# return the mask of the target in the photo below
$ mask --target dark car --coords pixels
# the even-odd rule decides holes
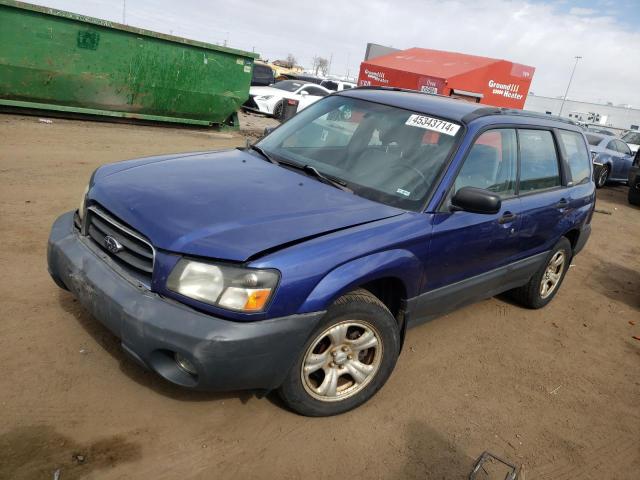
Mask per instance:
[[[633,161],[633,155],[626,143],[619,139],[610,136],[593,133],[586,133],[587,142],[588,141],[594,167],[594,178],[597,188],[603,187],[608,181],[623,182],[627,182],[628,178],[629,170]]]
[[[637,150],[635,154],[634,160],[628,174],[628,183],[629,185],[628,200],[630,204],[636,205],[640,206],[640,150]]]
[[[280,81],[285,80],[296,80],[302,82],[313,83],[319,85],[325,80],[322,78],[311,75],[299,74],[282,74],[276,79]]]
[[[583,132],[573,124],[520,111],[490,108],[427,94],[390,89],[358,88],[330,95],[308,107],[248,149],[168,155],[105,165],[94,171],[79,209],[62,215],[54,222],[48,244],[48,263],[51,276],[121,340],[123,350],[135,360],[175,384],[194,389],[277,391],[292,410],[306,415],[321,416],[342,413],[367,401],[385,384],[397,361],[407,329],[463,305],[506,292],[527,308],[542,308],[556,296],[573,257],[583,248],[590,234],[595,195],[591,161]]]
[[[275,83],[275,74],[273,69],[269,66],[265,64],[258,63],[254,63],[252,73],[251,86],[268,86]]]

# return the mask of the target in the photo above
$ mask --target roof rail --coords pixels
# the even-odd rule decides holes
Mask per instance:
[[[358,86],[351,90],[359,89],[357,90],[377,90],[392,91],[405,92],[425,95],[444,98],[451,98],[444,95],[426,92],[410,89],[397,87],[385,86],[379,86],[371,85],[369,86]]]
[[[530,118],[534,118],[557,121],[575,126],[580,126],[572,120],[556,115],[544,114],[526,110],[522,110],[500,107],[481,107],[466,115],[461,119],[465,122],[469,122],[477,118],[493,115],[505,115],[520,116]]]

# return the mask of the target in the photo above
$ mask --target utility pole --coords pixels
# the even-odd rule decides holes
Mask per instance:
[[[126,24],[126,0],[123,0],[123,24],[127,25]]]
[[[583,57],[580,56],[575,56],[575,61],[571,74],[563,99],[558,116],[561,116],[568,92],[576,69],[578,61]]]

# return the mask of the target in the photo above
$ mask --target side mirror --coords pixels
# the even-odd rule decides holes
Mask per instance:
[[[266,136],[270,134],[276,127],[265,127],[263,134],[263,136]]]
[[[482,214],[495,214],[499,212],[501,207],[501,200],[500,196],[487,190],[473,187],[461,187],[455,194],[451,200],[452,209],[465,211]]]
[[[302,91],[301,90],[300,95],[304,97],[305,96],[309,95],[310,94],[306,91]]]

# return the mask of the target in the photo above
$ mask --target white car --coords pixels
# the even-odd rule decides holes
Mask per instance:
[[[284,80],[275,83],[269,86],[262,86],[250,87],[249,98],[242,107],[248,110],[251,110],[270,115],[276,118],[281,118],[283,112],[284,102],[288,99],[298,100],[298,112],[311,104],[328,95],[333,92],[316,84],[294,80]]]
[[[625,142],[629,147],[633,153],[637,152],[640,146],[640,132],[630,130],[621,137],[621,140]]]
[[[326,79],[321,82],[320,85],[332,91],[341,91],[349,89],[356,88],[358,85],[352,82],[330,79]]]

